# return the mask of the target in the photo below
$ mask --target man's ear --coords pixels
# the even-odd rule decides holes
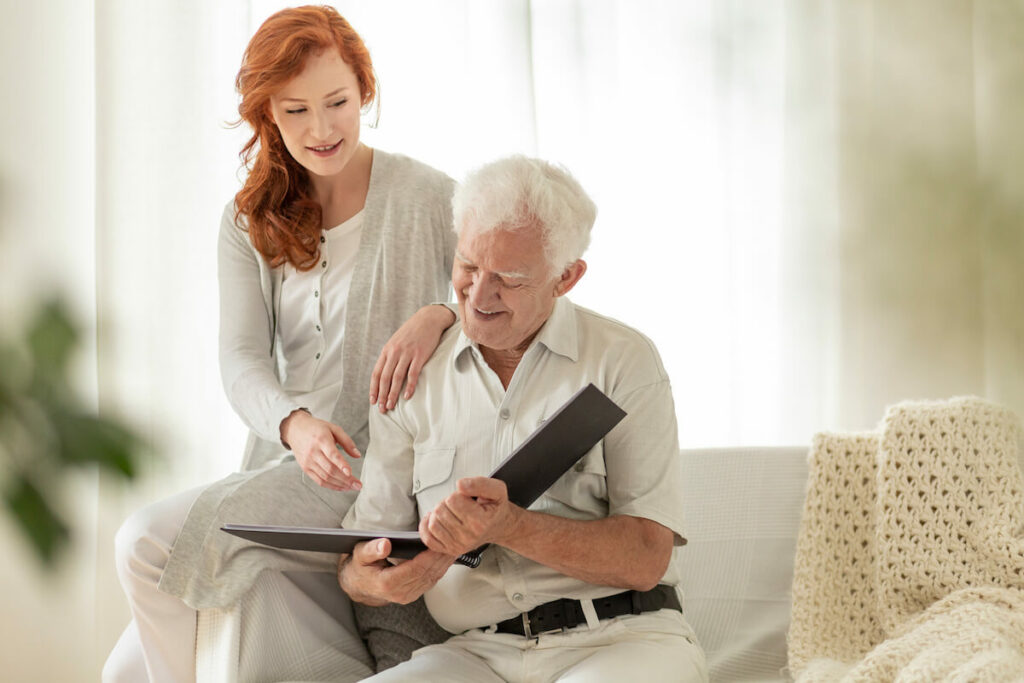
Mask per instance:
[[[587,265],[584,260],[578,259],[564,270],[556,284],[554,292],[556,297],[562,296],[568,293],[578,282],[583,276],[587,269]]]

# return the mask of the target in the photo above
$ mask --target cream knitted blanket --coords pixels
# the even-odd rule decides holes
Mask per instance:
[[[1020,423],[1011,412],[976,398],[958,398],[943,402],[903,403],[888,409],[878,432],[852,435],[817,434],[811,449],[808,488],[795,561],[792,620],[789,635],[789,669],[798,681],[1024,681],[1024,481],[1018,461],[1021,436]]]

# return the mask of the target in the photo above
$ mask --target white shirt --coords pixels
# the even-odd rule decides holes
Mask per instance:
[[[487,474],[581,387],[592,382],[627,412],[627,417],[529,509],[578,520],[601,519],[615,514],[648,518],[676,532],[677,545],[683,536],[683,511],[680,496],[682,472],[678,448],[675,413],[669,381],[653,343],[635,330],[577,306],[562,297],[517,367],[507,391],[456,322],[424,369],[415,395],[385,415],[370,411],[370,442],[362,474],[363,488],[342,526],[360,529],[415,529],[421,517],[454,490],[457,479]],[[588,584],[494,545],[484,552],[481,564],[476,570],[456,565],[425,596],[429,610],[441,626],[454,633],[492,624],[557,598],[596,598],[621,591],[617,588]],[[674,557],[661,582],[677,586],[681,577]]]
[[[363,222],[363,212],[361,211],[340,225],[322,232],[320,260],[310,271],[299,272],[290,264],[285,264],[282,283],[279,333],[280,343],[277,347],[281,387],[300,405],[309,409],[314,416],[328,421],[337,399],[343,374],[343,358],[342,349],[345,330],[345,310],[354,271]]]

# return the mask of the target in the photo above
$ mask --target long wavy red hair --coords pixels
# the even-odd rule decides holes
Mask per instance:
[[[377,93],[376,80],[369,53],[360,36],[334,8],[327,6],[305,6],[279,11],[267,19],[254,34],[247,47],[236,80],[236,88],[240,94],[239,115],[252,128],[253,134],[239,153],[242,163],[249,171],[243,186],[236,196],[236,223],[244,215],[252,244],[274,268],[288,261],[298,270],[309,270],[319,259],[319,238],[322,216],[321,207],[312,197],[312,188],[308,173],[289,153],[269,113],[270,98],[303,70],[308,59],[328,49],[337,49],[343,61],[352,68],[359,82],[362,106],[366,110],[374,101]]]

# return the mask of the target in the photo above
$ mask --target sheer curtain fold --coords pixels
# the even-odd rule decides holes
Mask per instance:
[[[964,2],[941,5],[920,1],[896,3],[789,3],[791,51],[792,100],[801,104],[812,98],[825,106],[797,108],[786,118],[807,129],[813,138],[794,130],[789,146],[786,230],[799,231],[792,243],[813,249],[786,266],[792,280],[786,298],[813,332],[803,340],[820,339],[818,379],[809,382],[828,403],[814,428],[861,429],[875,425],[886,405],[900,400],[974,394],[1001,401],[1022,413],[1020,364],[1024,355],[1021,275],[1021,221],[1008,207],[1019,203],[1022,191],[1004,149],[1020,148],[1021,133],[1008,124],[1022,109],[1007,93],[1020,88],[1019,49],[1008,36],[1021,31],[1021,3]],[[997,77],[1006,90],[991,87]],[[827,87],[835,98],[819,96]],[[812,138],[821,147],[806,147]]]

